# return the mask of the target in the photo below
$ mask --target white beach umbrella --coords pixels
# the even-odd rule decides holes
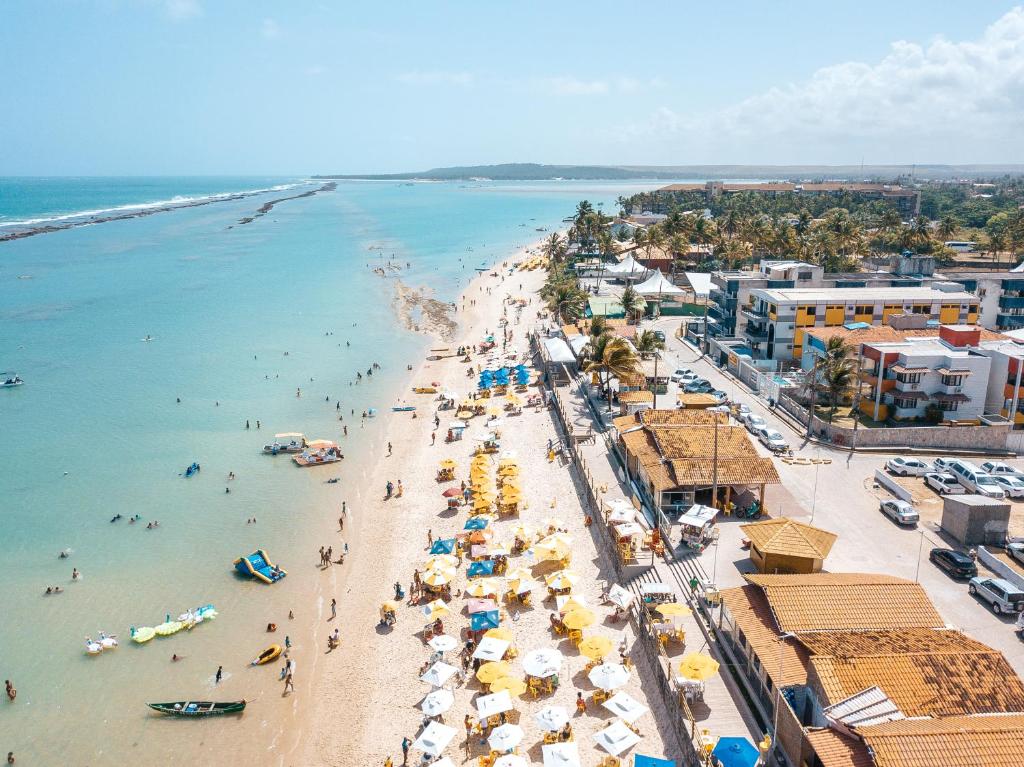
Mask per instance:
[[[449,757],[445,757],[432,763],[430,767],[456,767],[453,761]]]
[[[476,699],[475,704],[479,715],[483,720],[493,715],[512,710],[513,706],[511,697],[507,689],[500,692],[488,695],[480,696]]]
[[[529,763],[524,756],[516,754],[507,754],[500,757],[494,762],[492,767],[528,767]],[[436,767],[436,764],[431,766],[432,767]]]
[[[424,674],[420,676],[420,680],[436,687],[441,687],[457,672],[456,668],[448,664],[439,661],[431,666]]]
[[[576,742],[565,742],[542,746],[543,763],[544,767],[581,767],[580,759]]]
[[[422,751],[432,757],[439,756],[444,749],[456,734],[456,729],[432,720],[412,745],[412,748]]]
[[[624,752],[639,742],[640,738],[621,721],[616,720],[612,725],[592,735],[596,742],[609,753],[614,756]]]
[[[438,652],[447,652],[456,648],[459,643],[455,637],[448,635],[439,635],[429,640],[428,645],[434,650]]]
[[[629,670],[621,664],[604,663],[595,667],[589,672],[588,677],[593,685],[605,691],[615,689],[624,685],[628,682],[630,675]]]
[[[613,584],[608,592],[608,599],[617,606],[623,609],[628,609],[633,600],[633,594],[618,584]]]
[[[524,671],[529,675],[540,678],[550,677],[558,673],[563,662],[563,654],[555,648],[539,648],[528,653],[523,659],[522,663]]]
[[[558,706],[550,705],[545,707],[535,714],[534,718],[537,723],[543,730],[552,731],[560,729],[569,721],[570,717],[568,711],[564,707]]]
[[[500,751],[508,751],[514,748],[523,740],[524,732],[520,726],[513,724],[504,724],[494,729],[491,733],[488,739],[488,744],[493,750]]]
[[[649,710],[646,706],[633,698],[627,692],[620,692],[615,695],[604,702],[603,706],[624,721],[631,724]]]
[[[454,695],[450,690],[444,689],[437,689],[426,695],[420,706],[421,711],[428,716],[436,716],[443,713],[451,708],[454,703]]]
[[[484,661],[501,661],[510,645],[510,641],[485,636],[481,640],[473,654],[472,658],[478,658]]]

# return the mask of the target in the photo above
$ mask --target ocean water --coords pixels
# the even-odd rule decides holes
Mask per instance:
[[[269,643],[264,627],[273,620],[287,632],[322,606],[313,535],[336,512],[380,436],[358,416],[366,408],[388,409],[405,383],[405,364],[420,360],[431,339],[402,329],[394,318],[392,282],[371,272],[386,258],[402,264],[406,284],[431,287],[441,300],[453,300],[481,263],[492,263],[558,225],[584,197],[612,209],[616,197],[654,184],[537,183],[413,184],[343,181],[334,192],[286,202],[247,226],[236,222],[282,191],[0,243],[0,371],[20,373],[26,385],[0,392],[0,524],[2,675],[19,689],[16,704],[0,704],[0,750],[12,750],[23,764],[146,764],[167,758],[234,763],[277,764],[291,722],[278,705],[258,705],[267,696],[280,696],[276,669],[250,669],[246,663]],[[286,196],[309,182],[278,179],[0,180],[2,221],[25,221],[191,196],[298,184]],[[144,702],[204,697],[255,701],[242,719],[210,724],[161,719],[148,713]],[[338,440],[348,459],[331,467],[296,468],[287,456],[267,457],[259,449],[281,430]],[[187,609],[209,603],[221,612],[216,621],[139,647],[128,640],[129,626],[152,626]],[[290,575],[272,588],[233,575],[232,560],[262,546]],[[119,635],[122,647],[97,657],[85,656],[83,639],[101,630]],[[186,479],[180,473],[195,460],[203,466],[199,475]],[[217,691],[211,678],[220,664],[226,677]],[[369,382],[364,372],[375,361],[383,367]],[[297,656],[323,649],[303,647],[297,633]],[[44,597],[45,588],[56,584],[64,593]],[[364,371],[363,383],[351,385],[356,371]]]

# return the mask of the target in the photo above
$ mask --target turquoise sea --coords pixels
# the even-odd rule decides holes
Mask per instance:
[[[393,318],[393,284],[372,272],[385,258],[403,264],[402,279],[452,301],[482,262],[491,263],[558,226],[583,197],[612,209],[618,196],[656,184],[341,182],[336,191],[282,203],[250,225],[237,225],[264,202],[321,185],[299,178],[208,179],[0,179],[0,235],[8,224],[242,190],[273,189],[256,196],[0,243],[0,372],[17,372],[26,385],[0,392],[0,531],[2,655],[0,673],[18,687],[17,703],[0,705],[0,751],[14,750],[20,764],[124,765],[172,758],[232,765],[279,750],[288,720],[266,716],[255,703],[242,719],[210,729],[148,715],[144,702],[208,696],[221,699],[278,694],[277,670],[247,668],[246,662],[269,643],[264,627],[271,620],[288,630],[287,609],[309,612],[316,596],[317,533],[336,512],[378,435],[358,417],[366,407],[390,408],[409,362],[420,360],[430,340],[400,328]],[[283,430],[339,441],[348,459],[337,466],[298,470],[286,456],[263,456],[259,448]],[[153,626],[191,607],[209,603],[221,612],[214,622],[141,646],[128,642],[129,626]],[[271,588],[242,580],[231,572],[234,558],[263,546],[290,576]],[[84,636],[117,633],[122,646],[96,657],[84,655]],[[349,383],[376,360],[383,367],[370,382]],[[226,677],[215,693],[212,675],[221,664]],[[194,460],[203,467],[196,477],[180,476]],[[63,593],[44,597],[46,586],[61,586]]]

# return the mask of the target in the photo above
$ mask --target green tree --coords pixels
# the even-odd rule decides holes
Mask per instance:
[[[653,354],[657,351],[665,348],[665,342],[659,339],[652,330],[645,330],[636,336],[634,343],[635,347],[642,357],[647,357]]]
[[[952,215],[946,214],[939,222],[936,228],[936,232],[943,241],[950,241],[960,227],[959,223]]]
[[[597,372],[602,379],[603,386],[607,390],[611,377],[618,378],[628,374],[637,373],[639,366],[639,359],[630,344],[622,337],[604,334],[596,339],[592,339],[584,368],[584,372]],[[610,413],[612,404],[609,396],[608,407]]]
[[[630,284],[625,287],[619,301],[622,305],[628,322],[635,321],[636,317],[642,312],[645,305],[643,297],[638,293],[633,285]]]

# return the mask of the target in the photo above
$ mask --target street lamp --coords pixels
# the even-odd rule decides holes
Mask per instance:
[[[919,577],[921,557],[925,535],[925,530],[923,529],[919,530],[920,537],[919,542],[919,549],[917,555],[915,574],[915,582],[919,582]]]

